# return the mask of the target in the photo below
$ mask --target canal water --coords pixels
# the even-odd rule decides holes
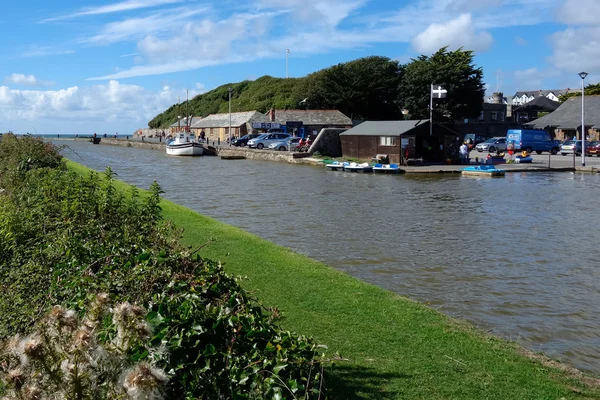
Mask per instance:
[[[100,172],[110,165],[121,180],[145,189],[156,179],[166,192],[164,197],[226,223],[234,225],[381,287],[422,302],[447,314],[468,320],[483,329],[586,370],[600,372],[600,256],[597,248],[600,232],[600,176],[580,173],[518,173],[495,179],[447,175],[415,176],[385,176],[327,171],[318,167],[246,160],[224,161],[216,157],[172,158],[159,151],[60,141],[59,145],[69,144],[64,155]]]

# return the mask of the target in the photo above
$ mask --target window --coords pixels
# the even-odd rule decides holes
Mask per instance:
[[[497,121],[498,119],[498,112],[495,111],[491,113],[491,117],[492,121]]]
[[[392,136],[381,136],[380,139],[380,145],[383,146],[395,146],[396,144],[396,137]]]
[[[482,121],[484,120],[484,111],[481,111],[480,113],[479,120]]]

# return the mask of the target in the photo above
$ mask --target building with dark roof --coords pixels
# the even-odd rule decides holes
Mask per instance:
[[[562,104],[553,112],[535,120],[524,124],[524,126],[536,129],[543,129],[548,131],[558,139],[563,140],[575,136],[581,140],[581,96],[570,98]],[[585,107],[585,127],[588,135],[592,140],[597,140],[599,136],[600,126],[600,96],[586,96],[584,101]]]
[[[457,155],[460,139],[460,135],[449,127],[434,123],[430,130],[429,120],[400,120],[396,121],[367,121],[340,134],[343,157],[350,157],[365,160],[370,160],[378,155],[386,155],[391,163],[404,163],[408,160],[421,159],[426,162],[442,162],[447,159],[454,159]]]
[[[567,88],[566,89],[544,90],[526,91],[522,91],[516,92],[512,99],[512,104],[515,106],[519,106],[527,103],[533,100],[537,97],[542,96],[554,101],[559,101],[559,96],[574,92],[581,92],[577,89],[573,89]]]
[[[193,123],[191,127],[193,132],[199,137],[203,131],[207,140],[212,141],[225,141],[229,135],[230,113],[221,113],[219,114],[212,114]],[[231,113],[231,137],[240,137],[248,133],[252,132],[252,124],[259,122],[268,122],[268,117],[257,111],[250,111],[246,112],[239,112]]]
[[[286,127],[287,132],[301,136],[308,136],[314,140],[322,128],[350,128],[354,125],[351,119],[338,110],[278,110],[272,109],[266,114],[270,122],[275,122]]]

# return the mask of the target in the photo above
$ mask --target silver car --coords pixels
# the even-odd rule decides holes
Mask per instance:
[[[291,137],[291,135],[287,133],[267,133],[248,141],[248,147],[253,148],[262,149],[269,146],[270,144],[283,141]]]
[[[507,141],[506,137],[494,137],[476,145],[477,152],[489,151],[488,152],[492,153],[500,151],[507,151]]]
[[[282,141],[272,143],[267,147],[271,150],[276,150],[283,151],[292,150],[297,147],[299,143],[302,138],[300,137],[292,137]]]

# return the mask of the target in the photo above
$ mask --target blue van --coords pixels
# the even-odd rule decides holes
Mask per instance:
[[[525,150],[530,154],[534,151],[538,154],[547,151],[554,155],[559,152],[559,143],[552,138],[549,133],[543,130],[512,129],[507,131],[507,145],[513,144],[515,152]]]

